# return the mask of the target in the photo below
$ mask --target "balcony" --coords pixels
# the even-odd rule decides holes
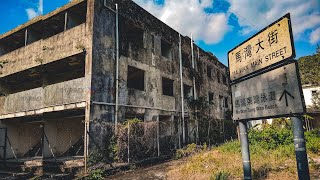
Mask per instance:
[[[41,50],[43,51],[42,56],[44,63],[48,63],[67,57],[77,54],[78,54],[84,51],[86,46],[86,42],[85,40],[86,34],[85,29],[86,31],[86,27],[85,23],[75,27],[71,29],[58,34],[42,41],[42,46]]]
[[[86,25],[87,3],[85,0],[75,2],[74,1],[63,7],[55,11],[44,16],[40,16],[22,25],[3,35],[0,35],[0,64],[4,67],[0,69],[0,78],[12,74],[41,65],[49,63],[58,60],[83,52],[87,46],[86,33]]]
[[[53,111],[51,107],[62,106],[69,104],[79,103],[85,101],[85,94],[88,92],[85,85],[85,53],[80,53],[63,59],[29,69],[21,71],[17,73],[0,78],[0,116],[15,113],[23,113],[31,111],[43,111],[43,108],[47,108],[45,112]]]
[[[77,103],[85,101],[85,97],[87,90],[83,87],[85,82],[85,78],[84,77],[80,78],[67,81],[50,85],[43,88],[42,87],[20,92],[1,97],[0,98],[0,114],[7,114],[36,110],[49,107],[67,104]]]
[[[47,39],[37,41],[33,43],[13,51],[0,57],[0,62],[6,62],[0,70],[0,77],[3,77],[12,74],[41,65],[41,64],[45,64],[70,56],[81,53],[86,46],[85,42],[85,24],[80,25],[66,31],[60,33]]]

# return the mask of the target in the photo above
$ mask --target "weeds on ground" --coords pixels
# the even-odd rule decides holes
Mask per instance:
[[[286,179],[297,179],[295,155],[293,140],[292,130],[290,129],[271,127],[266,127],[263,131],[254,130],[250,130],[249,135],[251,160],[252,164],[253,179],[278,179],[282,177]],[[214,179],[217,177],[228,179],[233,179],[242,178],[243,174],[242,165],[240,143],[238,140],[228,142],[209,151],[202,150],[201,153],[191,153],[191,156],[187,157],[187,161],[169,172],[169,177],[174,177],[171,179]],[[319,156],[320,148],[320,129],[305,133],[307,146],[308,155],[313,156]],[[180,151],[179,157],[189,154],[188,147]],[[319,171],[319,167],[315,166],[311,164],[310,169],[311,172]],[[229,172],[228,177],[226,178],[224,172]]]
[[[210,177],[210,180],[226,180],[230,179],[230,173],[229,172],[221,171],[217,173]]]
[[[103,174],[103,170],[99,169],[95,169],[97,170],[93,170],[90,174],[90,175],[85,178],[85,180],[102,180],[104,179]]]
[[[204,146],[199,146],[194,143],[190,144],[187,145],[187,146],[182,149],[180,149],[176,150],[176,152],[174,156],[174,159],[179,159],[185,157],[187,157],[201,151],[205,149],[207,149],[206,143]]]

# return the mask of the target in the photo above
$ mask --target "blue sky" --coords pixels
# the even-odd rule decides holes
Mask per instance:
[[[164,22],[183,34],[188,36],[192,33],[198,45],[207,51],[213,52],[221,62],[227,65],[227,52],[234,47],[253,35],[264,27],[276,20],[290,11],[291,14],[297,58],[315,53],[316,45],[320,43],[320,0],[287,0],[283,1],[273,0],[181,0],[133,0]],[[1,19],[0,34],[4,33],[24,23],[40,14],[45,14],[69,2],[69,0],[44,0],[43,5],[41,0],[1,0],[0,13]]]

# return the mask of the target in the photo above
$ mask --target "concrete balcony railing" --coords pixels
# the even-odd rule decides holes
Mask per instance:
[[[39,65],[48,63],[67,57],[83,52],[83,50],[86,46],[86,24],[82,24],[80,25],[55,35],[49,38],[40,40],[28,45],[11,52],[0,57],[0,62],[6,62],[0,70],[0,78],[23,70],[35,67]]]
[[[9,95],[5,97],[0,97],[0,115],[22,112],[36,110],[43,108],[67,104],[76,103],[80,102],[85,101],[85,95],[88,90],[84,88],[85,78],[76,79],[55,84],[49,85],[43,88],[42,87],[29,90]]]

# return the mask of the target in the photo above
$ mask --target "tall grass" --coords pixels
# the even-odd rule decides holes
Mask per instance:
[[[290,129],[272,127],[268,127],[262,131],[254,130],[250,130],[249,135],[251,160],[254,179],[297,179],[295,155],[293,141],[292,130]],[[185,163],[183,163],[169,172],[169,179],[216,179],[221,177],[223,179],[241,179],[243,175],[240,144],[238,140],[234,141],[228,142],[209,151],[201,151],[185,159]],[[307,146],[308,155],[312,157],[320,157],[320,129],[305,133]],[[320,171],[319,167],[314,166],[310,166],[310,172]],[[188,154],[193,154],[189,150]]]

